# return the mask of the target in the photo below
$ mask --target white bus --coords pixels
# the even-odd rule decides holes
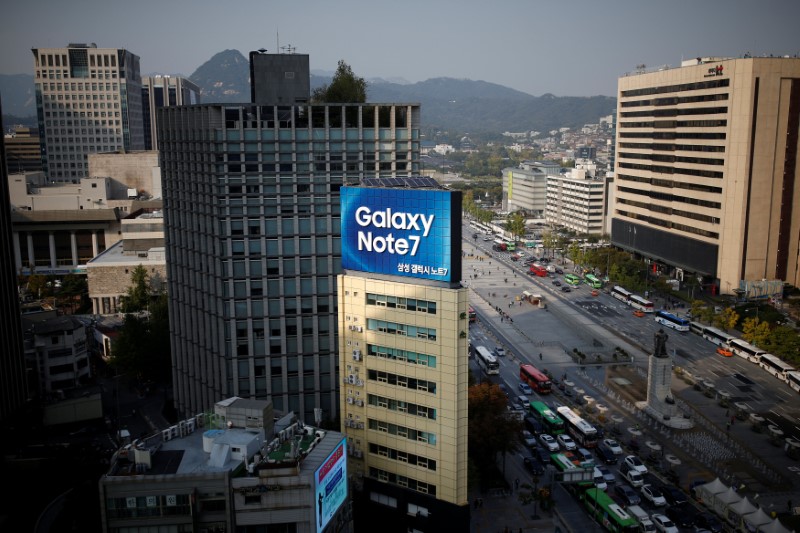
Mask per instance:
[[[790,388],[797,392],[800,392],[800,371],[794,370],[787,373],[786,378],[787,376],[787,382]]]
[[[698,335],[702,336],[704,327],[706,327],[704,325],[698,322],[690,321],[689,325],[691,333],[695,333]]]
[[[591,424],[583,419],[571,409],[566,406],[559,406],[556,410],[561,417],[565,420],[567,430],[574,439],[582,446],[586,448],[596,447],[598,442],[599,436],[596,428]]]
[[[629,305],[634,308],[642,311],[646,313],[652,313],[655,311],[653,302],[635,294],[631,294],[629,298]]]
[[[766,371],[784,382],[788,382],[787,374],[790,372],[796,370],[792,366],[782,360],[773,354],[765,353],[760,356],[759,365]]]
[[[655,313],[654,320],[659,323],[669,328],[675,329],[676,331],[685,332],[689,331],[690,327],[688,320],[679,317],[663,310],[660,310]]]
[[[629,301],[632,294],[621,286],[614,286],[611,291],[611,295],[615,298],[626,304],[630,303]]]
[[[766,353],[766,352],[752,345],[741,339],[735,338],[728,341],[728,346],[733,353],[758,365],[761,355]]]
[[[711,326],[704,326],[701,333],[702,337],[707,340],[718,346],[722,346],[727,344],[735,338],[731,335],[730,335],[719,329],[715,328]]]
[[[477,361],[482,370],[488,375],[499,375],[499,363],[494,355],[484,346],[477,346],[475,350],[476,358]]]

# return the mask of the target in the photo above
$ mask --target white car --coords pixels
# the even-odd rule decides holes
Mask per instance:
[[[655,514],[650,517],[657,530],[663,533],[680,533],[678,528],[667,516],[660,514]]]
[[[627,465],[645,475],[648,471],[648,469],[638,457],[634,455],[629,455],[625,457],[624,461]]]
[[[568,435],[564,434],[560,434],[557,438],[558,443],[566,450],[570,451],[571,450],[577,450],[577,445],[573,439]]]
[[[646,484],[641,487],[641,491],[645,499],[649,500],[652,504],[658,507],[665,506],[666,504],[666,500],[661,491],[656,487],[650,484]]]
[[[531,388],[528,384],[524,382],[520,382],[519,385],[519,389],[522,393],[526,395],[529,395],[533,394],[533,390]]]
[[[529,447],[533,447],[536,446],[536,439],[534,435],[529,431],[527,430],[523,430],[522,433],[522,438],[525,445]]]
[[[559,451],[559,445],[557,441],[551,435],[547,434],[543,434],[539,436],[539,439],[542,444],[548,451],[555,452]]]
[[[613,439],[604,439],[603,442],[615,455],[621,455],[624,453],[621,447],[617,441]]]

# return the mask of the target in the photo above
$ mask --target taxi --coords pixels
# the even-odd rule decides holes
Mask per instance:
[[[637,309],[638,310],[633,311],[633,315],[639,317],[644,317],[645,315],[646,314],[642,311]]]
[[[732,357],[733,354],[731,350],[723,346],[718,346],[716,350],[717,353],[725,357]]]
[[[591,292],[591,295],[594,296],[599,296],[599,290],[595,289],[594,288]]]

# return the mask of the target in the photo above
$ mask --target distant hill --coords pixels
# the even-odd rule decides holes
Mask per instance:
[[[538,97],[490,82],[448,78],[435,78],[416,83],[409,83],[404,80],[398,83],[380,79],[369,79],[368,102],[421,103],[423,127],[455,132],[484,133],[520,132],[534,130],[544,132],[561,127],[579,127],[588,123],[596,123],[601,116],[611,114],[616,106],[616,98],[604,96],[584,97],[562,97],[546,94]],[[248,58],[236,50],[226,50],[214,55],[188,77],[201,88],[201,97],[203,103],[246,103],[250,98]],[[0,75],[0,92],[3,98],[3,113],[19,117],[36,117],[32,75],[15,75]],[[331,82],[331,77],[322,71],[314,71],[310,80],[312,89]]]

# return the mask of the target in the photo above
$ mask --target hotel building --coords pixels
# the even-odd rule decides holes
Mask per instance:
[[[747,57],[743,58],[699,58],[684,62],[680,68],[633,74],[619,79],[615,180],[611,230],[613,244],[660,263],[675,278],[691,273],[725,294],[737,292],[749,282],[761,280],[781,280],[797,285],[800,281],[800,214],[794,208],[800,204],[800,168],[797,163],[800,123],[800,59],[784,57]]]
[[[404,180],[365,180],[371,186],[342,188],[342,274],[338,276],[338,317],[341,384],[340,404],[342,427],[351,453],[348,466],[361,502],[355,524],[380,524],[381,531],[466,531],[469,527],[469,509],[467,493],[468,289],[461,287],[461,193],[437,189],[408,189],[423,183],[430,186],[436,183],[423,177]]]
[[[88,163],[86,158],[89,153],[122,150],[128,151],[144,149],[144,142],[139,57],[124,49],[100,48],[93,44],[71,44],[62,48],[34,48],[34,75],[39,134],[41,142],[42,165],[51,181],[64,181],[77,183],[80,178],[88,176]]]

